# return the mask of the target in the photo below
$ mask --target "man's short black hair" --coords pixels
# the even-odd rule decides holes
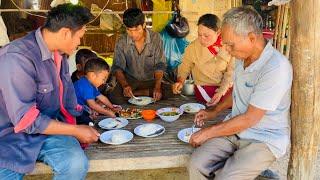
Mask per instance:
[[[104,70],[109,71],[109,66],[106,61],[105,62],[102,58],[96,57],[94,58],[90,58],[86,63],[84,69],[85,74],[88,74],[86,73],[90,72],[98,73]]]
[[[145,21],[145,16],[141,10],[142,9],[136,8],[130,8],[126,10],[123,15],[123,22],[127,28],[138,27],[136,26],[143,25]]]
[[[201,16],[198,21],[197,25],[202,25],[206,27],[215,31],[218,31],[219,30],[221,26],[221,22],[219,18],[216,15],[212,14],[206,14],[202,16]]]
[[[98,57],[97,56],[97,54],[92,51],[88,49],[81,49],[77,51],[75,59],[77,65],[78,64],[84,64],[86,61],[87,60],[90,58]]]
[[[85,25],[90,22],[90,21],[93,17],[89,10],[89,9],[79,5],[74,5],[70,3],[65,3],[67,4],[62,4],[57,6],[57,7],[52,8],[48,13],[48,14],[44,28],[45,28],[52,32],[56,32],[60,30],[62,28],[68,28],[72,30],[74,32],[80,29]]]

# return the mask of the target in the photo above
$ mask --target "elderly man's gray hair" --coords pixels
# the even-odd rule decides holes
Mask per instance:
[[[233,8],[227,11],[223,16],[222,26],[226,25],[230,25],[234,30],[236,34],[241,35],[248,35],[248,33],[252,32],[256,34],[262,34],[263,22],[262,18],[256,10],[251,6],[241,6],[243,7],[239,7]]]

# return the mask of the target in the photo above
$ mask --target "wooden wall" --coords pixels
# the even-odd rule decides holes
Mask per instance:
[[[109,55],[113,53],[116,41],[119,37],[121,35],[120,32],[107,32],[100,30],[90,30],[90,28],[87,29],[89,29],[85,35],[82,40],[82,46],[87,46],[91,47],[91,49],[97,52],[102,55]],[[130,0],[110,0],[109,1],[108,5],[107,3],[106,9],[110,9],[114,11],[122,11],[126,10],[126,6],[131,7],[132,7],[132,1]],[[101,8],[105,6],[108,1],[108,0],[86,0],[82,1],[86,7],[90,8],[93,3],[97,5]],[[99,25],[99,19],[92,24],[95,25]]]
[[[198,18],[202,15],[206,13],[213,13],[222,18],[223,13],[239,2],[241,0],[181,0],[179,3],[181,10],[187,12],[182,14],[188,19],[190,26],[190,34],[186,37],[190,41],[194,40],[197,36],[197,25]],[[110,32],[100,31],[95,28],[92,32],[89,27],[89,30],[85,35],[82,41],[82,46],[89,46],[95,51],[102,54],[110,54],[113,52],[115,43],[120,34],[119,32]],[[17,12],[13,13],[4,13],[2,14],[6,23],[11,40],[20,37],[29,31],[30,31],[30,28],[26,28],[26,31],[22,32],[17,28],[21,28],[21,26],[18,22],[23,21],[27,24],[31,22],[33,25],[33,29],[34,29],[43,24],[44,19],[28,16],[26,16],[25,13],[20,13]],[[106,8],[115,11],[124,11],[127,7],[131,7],[136,6],[137,2],[141,2],[138,0],[110,0]],[[102,9],[108,0],[80,0],[86,7],[90,8],[92,3],[96,4]],[[50,4],[53,0],[40,0],[41,9],[50,9]],[[14,8],[14,7],[9,0],[3,1],[2,2],[1,8]],[[24,6],[23,0],[13,0],[16,2],[22,7]],[[99,17],[92,25],[99,26]],[[13,22],[12,19],[16,19]],[[19,20],[19,18],[23,18]]]
[[[194,40],[197,36],[197,22],[200,16],[205,14],[208,13],[212,13],[216,15],[221,18],[224,13],[232,7],[236,6],[241,5],[241,1],[237,0],[181,0],[179,5],[180,5],[181,10],[187,12],[182,14],[188,19],[190,29],[191,30],[187,38],[190,41]]]

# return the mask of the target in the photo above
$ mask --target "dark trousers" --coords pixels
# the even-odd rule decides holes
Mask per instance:
[[[126,75],[126,79],[128,83],[131,87],[133,92],[137,90],[141,90],[148,89],[149,91],[149,96],[152,97],[155,84],[155,80],[141,81],[138,80],[134,78],[127,76]],[[113,90],[107,94],[110,101],[114,104],[119,104],[119,105],[127,103],[127,102],[129,98],[125,97],[124,97],[122,85],[121,87],[120,83],[117,83]],[[164,81],[161,83],[162,99],[166,99],[174,96],[172,90],[172,85],[169,83]]]
[[[76,118],[77,124],[89,125],[90,122],[94,122],[93,121],[90,117],[90,114],[88,112],[84,111],[83,111],[82,115],[77,117]]]

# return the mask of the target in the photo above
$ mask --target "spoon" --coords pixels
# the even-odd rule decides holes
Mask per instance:
[[[164,130],[164,128],[161,128],[152,133],[147,135],[148,136],[152,136],[157,135],[163,132]]]
[[[189,98],[181,93],[179,95],[185,99],[185,100],[189,100]]]
[[[133,95],[132,97],[136,100],[138,101],[142,101],[142,98],[139,98]]]
[[[192,126],[191,134],[193,134],[194,133],[195,125],[194,123]]]

